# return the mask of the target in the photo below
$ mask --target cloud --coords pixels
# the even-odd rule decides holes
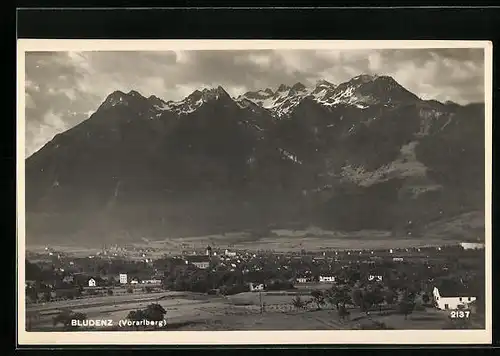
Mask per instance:
[[[312,85],[321,78],[339,84],[361,73],[391,75],[402,85],[422,98],[454,101],[462,104],[480,101],[484,99],[484,54],[482,49],[395,49],[391,50],[289,50],[275,51],[271,50],[233,51],[212,50],[194,51],[172,51],[46,52],[31,52],[26,55],[26,132],[27,155],[32,154],[56,134],[77,124],[89,116],[111,92],[137,90],[146,96],[155,95],[166,100],[180,100],[199,87],[221,85],[232,95],[238,95],[250,90],[265,88],[276,88],[281,84],[291,85],[297,82]]]

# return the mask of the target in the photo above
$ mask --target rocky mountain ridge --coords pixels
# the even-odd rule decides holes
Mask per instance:
[[[437,220],[484,209],[484,105],[463,105],[421,99],[387,76],[360,75],[337,85],[322,80],[309,88],[300,83],[251,92],[232,98],[221,86],[196,90],[181,101],[166,101],[154,96],[146,97],[135,91],[127,93],[118,91],[111,93],[90,118],[56,137],[26,160],[26,194],[28,239],[42,240],[49,236],[71,239],[89,235],[112,240],[118,236],[175,236],[236,230],[265,230],[272,226],[292,227],[314,225],[329,229],[348,230],[379,229],[406,235],[418,235]]]

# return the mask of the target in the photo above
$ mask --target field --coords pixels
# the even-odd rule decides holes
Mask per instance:
[[[270,235],[257,237],[245,232],[234,232],[202,236],[180,237],[168,237],[158,240],[143,239],[128,242],[138,248],[153,248],[159,251],[149,253],[150,257],[156,258],[160,257],[165,253],[179,253],[183,250],[191,248],[204,248],[208,245],[215,247],[229,247],[237,249],[288,251],[295,251],[299,249],[314,251],[329,249],[361,249],[402,248],[434,246],[457,243],[484,237],[484,212],[470,212],[447,219],[440,220],[430,224],[424,229],[424,233],[421,237],[401,236],[392,236],[389,231],[367,230],[348,232],[323,230],[314,226],[303,230],[276,229],[271,231]],[[70,245],[65,246],[57,244],[50,246],[58,251],[84,256],[99,252],[100,248],[81,247]],[[26,248],[34,252],[42,252],[46,246],[38,245],[30,245]]]
[[[308,300],[309,290],[305,287],[297,291],[283,292],[262,292],[263,313],[260,308],[261,302],[259,293],[248,292],[226,297],[204,295],[186,292],[170,292],[117,296],[111,296],[29,305],[27,309],[29,315],[38,315],[31,320],[32,331],[53,331],[62,328],[53,326],[52,319],[60,310],[67,309],[85,313],[88,319],[100,319],[113,320],[115,326],[111,328],[99,328],[98,330],[120,330],[117,326],[119,320],[124,320],[130,311],[144,308],[151,303],[159,303],[167,312],[167,329],[186,330],[300,330],[356,329],[363,323],[379,321],[394,329],[441,329],[447,319],[448,313],[429,308],[424,311],[416,311],[407,318],[390,310],[381,312],[373,311],[368,316],[357,309],[350,309],[351,314],[349,321],[340,321],[335,310],[328,306],[320,310],[311,309],[296,311],[291,304],[292,296],[297,293],[305,295],[303,299]],[[97,329],[79,329],[83,330],[95,330]]]

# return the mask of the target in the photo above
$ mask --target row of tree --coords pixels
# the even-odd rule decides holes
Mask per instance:
[[[396,306],[398,311],[406,317],[412,313],[417,303],[415,299],[416,295],[414,292],[404,289],[396,291],[389,289],[383,289],[378,285],[361,288],[351,288],[347,285],[343,286],[334,286],[326,291],[314,290],[311,293],[311,299],[307,300],[303,300],[300,295],[296,295],[292,300],[292,305],[299,310],[305,308],[312,303],[319,309],[329,304],[339,312],[339,316],[342,320],[349,315],[348,306],[357,307],[363,312],[368,315],[371,310],[378,308],[379,312],[382,312],[382,305],[385,304],[391,307]],[[429,303],[430,299],[425,293],[422,298],[423,302]]]

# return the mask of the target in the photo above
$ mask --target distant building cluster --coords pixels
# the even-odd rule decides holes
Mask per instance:
[[[463,242],[459,245],[465,250],[474,250],[483,249],[485,248],[485,244],[483,243],[475,243],[467,242]]]
[[[476,256],[474,250],[484,249],[484,243],[466,242],[448,246],[435,246],[407,248],[387,248],[376,250],[345,250],[310,252],[304,250],[291,252],[259,251],[249,251],[225,248],[220,249],[209,246],[195,251],[187,251],[183,254],[156,260],[149,258],[147,260],[119,259],[112,272],[95,274],[95,264],[104,259],[111,261],[110,256],[102,257],[73,259],[48,248],[44,251],[46,261],[46,268],[51,268],[60,278],[59,283],[47,283],[52,298],[62,298],[73,290],[83,287],[83,293],[96,294],[130,293],[141,288],[144,292],[157,291],[176,280],[178,270],[195,268],[212,272],[238,272],[238,278],[226,285],[207,288],[218,293],[225,288],[233,288],[235,284],[245,287],[245,291],[260,292],[277,288],[286,288],[303,285],[303,289],[314,288],[318,283],[325,284],[324,288],[330,288],[329,284],[370,285],[387,286],[413,273],[412,264],[420,264],[426,275],[433,276],[446,275],[453,265],[447,258],[461,252],[466,256]],[[478,299],[476,294],[468,289],[452,288],[437,283],[432,278],[418,281],[428,285],[427,296],[431,296],[436,308],[444,310],[466,307]],[[26,281],[26,288],[35,288],[37,281]],[[138,249],[139,258],[148,253],[145,249]],[[400,276],[398,271],[405,271],[409,273]],[[121,251],[117,247],[113,251]]]

